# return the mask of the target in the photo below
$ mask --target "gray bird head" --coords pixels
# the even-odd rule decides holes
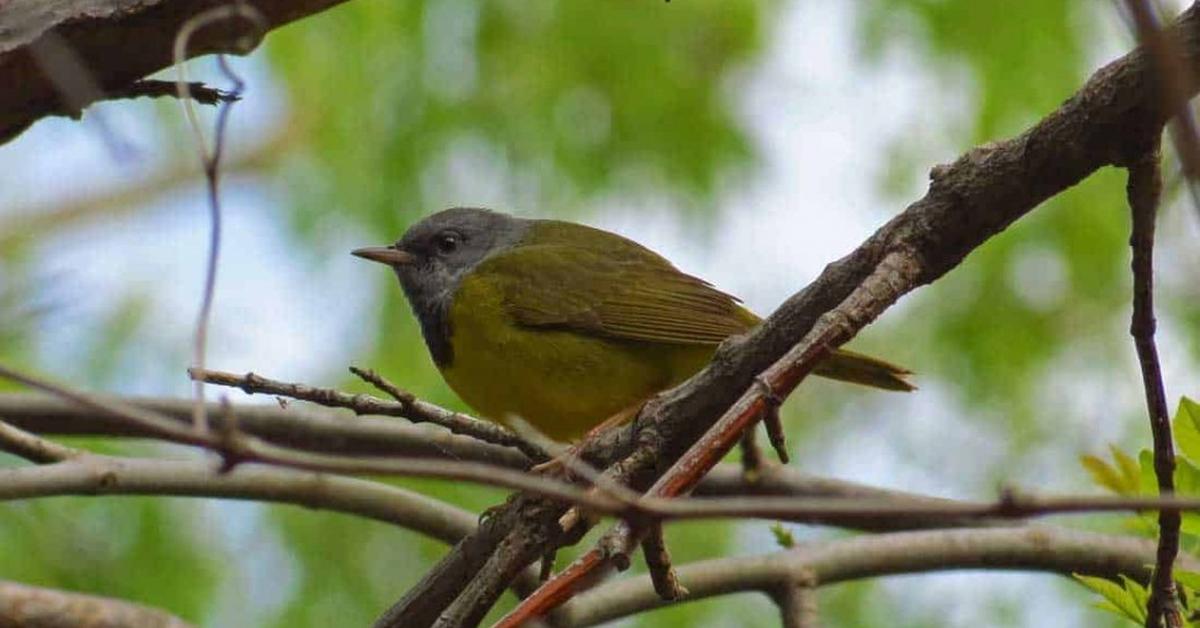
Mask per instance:
[[[370,247],[353,250],[354,255],[391,266],[396,274],[410,304],[421,325],[423,335],[436,363],[444,367],[452,360],[448,312],[453,296],[464,276],[490,254],[510,247],[524,236],[530,221],[481,208],[455,207],[436,213],[415,224],[395,243],[385,247]]]

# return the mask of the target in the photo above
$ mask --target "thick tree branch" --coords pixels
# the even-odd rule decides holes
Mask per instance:
[[[25,626],[43,628],[189,628],[192,624],[161,610],[121,600],[8,582],[0,582],[0,626]]]
[[[11,139],[41,117],[65,113],[73,115],[93,101],[128,92],[134,82],[173,64],[172,47],[176,33],[188,19],[211,8],[229,4],[228,0],[78,0],[63,2],[45,2],[41,0],[11,0],[0,4],[0,144]],[[245,22],[215,24],[195,32],[188,50],[189,57],[219,52],[246,54],[243,39],[260,31]],[[344,0],[257,0],[252,4],[264,16],[263,33],[339,4]],[[43,53],[46,49],[68,51],[81,67],[68,75],[86,74],[89,86],[64,85],[64,72]]]
[[[767,380],[776,393],[783,394],[810,370],[821,349],[845,342],[900,296],[945,274],[977,247],[1048,198],[1072,186],[1102,166],[1132,164],[1155,145],[1172,110],[1157,96],[1154,69],[1140,48],[1095,73],[1075,95],[1019,137],[973,149],[953,163],[933,168],[929,192],[884,226],[848,256],[829,266],[815,281],[784,304],[750,335],[725,342],[708,368],[647,405],[631,430],[624,430],[625,447],[608,450],[612,455],[592,461],[609,464],[630,450],[636,430],[641,459],[651,463],[629,473],[636,486],[663,472],[663,467],[678,459],[732,407],[711,447],[686,457],[688,469],[673,474],[671,490],[684,490],[741,431],[743,416],[762,407],[762,393],[750,388],[758,375],[773,367],[780,381]],[[525,512],[511,520],[527,543],[505,547],[503,561],[524,565],[565,541],[554,527],[563,509],[540,501],[523,499],[510,502],[508,509]],[[412,610],[409,625],[426,625],[463,590],[436,567],[420,587],[438,594],[416,601],[407,596],[387,615],[394,618]],[[1200,15],[1193,5],[1166,33],[1184,54],[1184,67],[1194,74],[1200,54]],[[453,554],[446,561],[490,577],[477,569],[493,557],[485,553],[466,558]],[[478,621],[494,602],[494,598],[479,598],[463,623]],[[553,606],[530,603],[518,610],[513,619],[535,617]],[[576,583],[551,580],[542,589],[572,590]],[[551,593],[545,599],[561,601],[563,596]],[[566,572],[587,575],[591,569]],[[593,561],[593,570],[607,561]],[[478,590],[496,590],[491,584]]]
[[[691,592],[686,602],[720,595],[753,591],[774,594],[777,587],[807,572],[812,587],[885,575],[964,569],[1002,569],[1043,571],[1068,576],[1075,573],[1115,578],[1121,573],[1144,582],[1149,578],[1148,564],[1152,563],[1156,548],[1152,542],[1142,539],[1039,526],[1016,528],[903,532],[858,537],[805,546],[768,555],[717,559],[678,566],[679,579]],[[554,614],[559,625],[586,626],[611,621],[670,604],[655,593],[649,576],[640,576],[609,583],[578,596]]]

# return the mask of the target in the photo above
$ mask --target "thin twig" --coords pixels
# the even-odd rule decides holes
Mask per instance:
[[[158,98],[179,98],[179,90],[176,82],[150,79],[145,79],[130,84],[124,87],[109,90],[104,93],[105,100],[126,99],[133,99],[141,97]],[[186,84],[185,96],[203,105],[215,105],[235,102],[241,98],[241,94],[236,91],[228,91],[210,87],[203,83],[194,81]]]
[[[0,449],[21,457],[36,464],[50,464],[67,460],[82,454],[80,450],[70,448],[40,437],[15,427],[6,422],[0,416]]]
[[[424,422],[442,426],[455,433],[471,436],[493,444],[515,447],[535,461],[547,460],[549,456],[544,449],[529,442],[513,432],[497,424],[477,419],[416,399],[407,402],[391,401],[364,394],[350,394],[333,389],[308,386],[304,384],[283,382],[263,377],[251,372],[241,375],[219,371],[191,369],[188,374],[194,379],[217,385],[239,388],[248,394],[261,393],[281,396],[315,403],[329,407],[350,409],[356,413],[401,417],[416,422]]]
[[[337,413],[303,404],[291,404],[285,409],[276,404],[238,404],[236,410],[239,430],[280,446],[337,455],[364,456],[438,457],[487,463],[514,469],[528,469],[531,460],[515,449],[484,442],[475,438],[383,417],[361,416],[351,421]],[[123,421],[114,421],[99,413],[51,396],[20,393],[0,393],[0,416],[17,426],[44,435],[105,436],[143,438],[154,437],[157,433]],[[191,425],[191,399],[131,398],[124,401],[134,407],[152,411],[183,426]],[[224,421],[219,406],[209,403],[210,420]],[[774,482],[780,490],[792,482],[776,473]],[[738,488],[726,482],[720,490],[738,493]]]
[[[252,39],[261,38],[261,34],[267,30],[266,21],[260,12],[247,4],[240,2],[211,8],[187,20],[176,35],[173,48],[174,60],[179,72],[176,88],[188,121],[194,135],[196,147],[206,180],[210,220],[209,242],[201,303],[195,326],[193,342],[193,367],[201,370],[205,369],[205,362],[208,330],[214,296],[220,250],[222,214],[219,195],[220,163],[225,143],[225,131],[231,106],[244,93],[245,83],[229,66],[224,55],[218,55],[218,65],[222,73],[233,85],[229,98],[222,102],[218,110],[212,150],[209,150],[191,97],[186,68],[189,41],[194,32],[211,23],[238,18],[248,21],[256,28],[256,38],[245,37],[243,48],[248,51],[253,48]],[[204,382],[194,380],[194,429],[202,433],[209,431],[204,396]]]
[[[416,398],[412,393],[402,389],[372,369],[363,369],[356,366],[349,366],[350,372],[366,382],[371,384],[397,401],[403,404],[410,404],[414,402]]]
[[[1158,151],[1150,151],[1142,160],[1130,165],[1127,194],[1132,214],[1132,235],[1133,311],[1130,327],[1141,369],[1153,442],[1155,472],[1160,494],[1171,495],[1174,491],[1175,456],[1165,392],[1154,335],[1156,326],[1153,301],[1153,258],[1155,223],[1161,191],[1161,178]],[[1179,550],[1180,513],[1159,512],[1159,536],[1157,557],[1147,612],[1146,628],[1159,628],[1164,624],[1171,628],[1181,627],[1182,621],[1176,599],[1172,567]]]

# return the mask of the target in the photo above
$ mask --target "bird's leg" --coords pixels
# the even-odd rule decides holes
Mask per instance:
[[[645,402],[639,402],[616,413],[589,430],[578,443],[573,444],[564,451],[554,456],[551,460],[535,465],[529,469],[530,472],[554,476],[566,471],[565,458],[576,456],[583,442],[595,437],[611,428],[619,427],[634,417]]]

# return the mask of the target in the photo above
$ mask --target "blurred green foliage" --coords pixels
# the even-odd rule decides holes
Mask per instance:
[[[598,201],[644,196],[677,198],[695,222],[707,221],[725,185],[753,171],[756,157],[738,109],[738,82],[758,66],[788,5],[770,0],[700,0],[665,2],[585,2],[561,0],[355,0],[270,35],[265,53],[287,96],[289,132],[298,137],[277,176],[288,195],[283,217],[296,233],[296,258],[341,255],[328,235],[361,232],[367,243],[396,237],[420,215],[451,204],[491,204],[501,198],[541,214],[580,215]],[[873,329],[865,349],[895,358],[952,395],[967,422],[1002,421],[1006,472],[1041,443],[1078,439],[1044,414],[1045,390],[1076,375],[1073,355],[1106,378],[1129,377],[1130,345],[1121,330],[1128,315],[1127,224],[1120,172],[1106,170],[1060,196],[971,255],[965,263]],[[1090,73],[1102,20],[1112,20],[1110,5],[1082,0],[872,0],[857,4],[857,38],[865,63],[880,63],[902,50],[935,79],[929,107],[962,104],[933,139],[920,127],[895,139],[891,162],[874,183],[899,207],[923,193],[922,173],[974,144],[1014,134],[1061,103]],[[162,499],[97,500],[82,498],[8,504],[0,523],[8,541],[0,552],[0,573],[17,580],[111,594],[161,605],[199,622],[219,615],[219,585],[240,556],[226,557],[188,528],[193,509]],[[268,507],[256,511],[287,554],[278,565],[282,602],[266,622],[278,626],[365,625],[446,551],[441,545],[375,522],[293,508]],[[378,307],[363,316],[375,342],[361,361],[437,403],[463,408],[437,376],[393,279],[377,272]],[[915,611],[873,581],[823,591],[820,612],[828,625],[940,626],[934,611]],[[125,372],[150,296],[122,295],[80,364],[90,386],[106,387]],[[775,625],[771,603],[758,597],[682,605],[637,619],[635,625]],[[813,382],[789,408],[792,443],[819,436],[834,416],[847,415],[852,393]],[[20,284],[0,282],[0,358],[22,364],[36,322]],[[672,553],[680,562],[737,552],[741,527],[691,522],[667,529]],[[477,512],[502,500],[502,493],[442,482],[400,482]],[[1144,463],[1117,453],[1113,463],[1089,458],[1088,469],[1109,486],[1142,487]],[[1200,293],[1163,298],[1195,356],[1200,352]],[[1020,613],[1002,606],[987,610],[1000,626]],[[507,595],[492,617],[513,603]]]

